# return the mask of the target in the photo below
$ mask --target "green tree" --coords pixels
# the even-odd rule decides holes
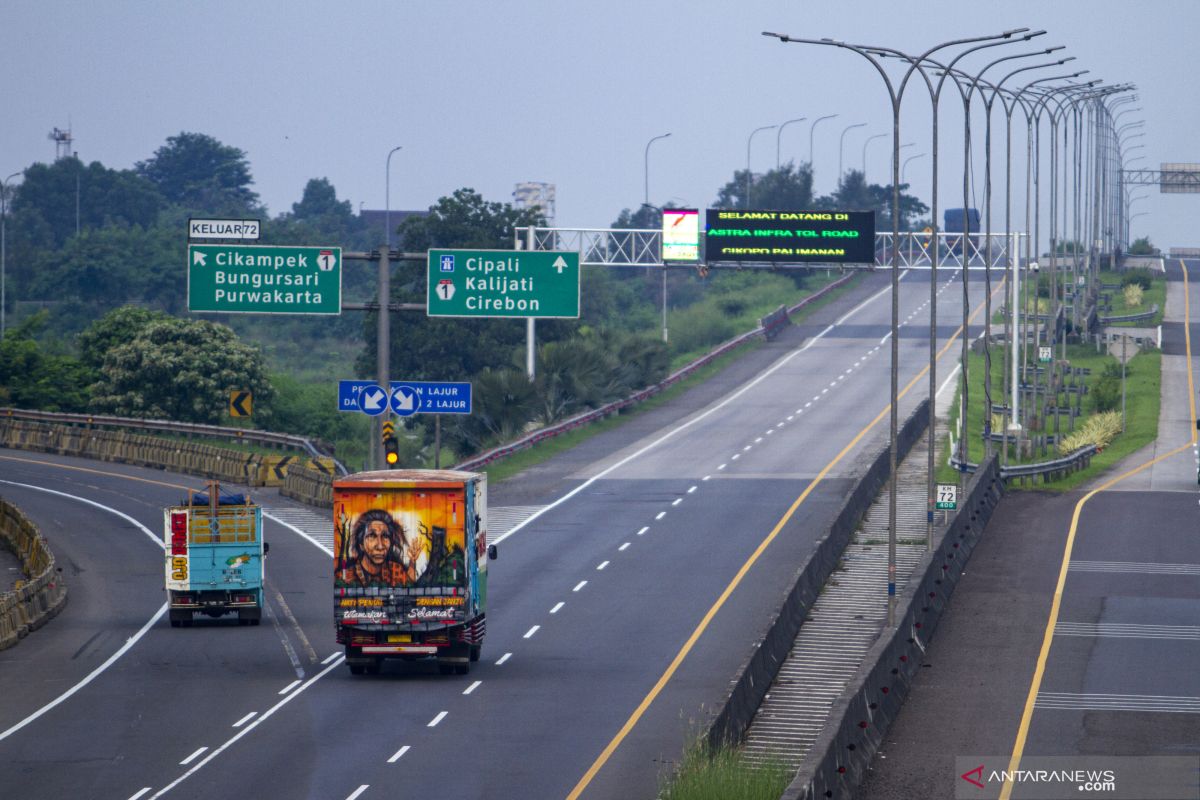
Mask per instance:
[[[535,209],[516,209],[511,204],[486,201],[470,187],[455,190],[451,196],[440,198],[426,216],[409,216],[399,227],[400,239],[406,252],[419,252],[432,248],[452,247],[490,249],[512,249],[516,227],[545,224]]]
[[[400,313],[391,317],[390,374],[410,379],[449,380],[470,379],[487,367],[499,369],[510,363],[512,351],[525,341],[524,320],[431,318],[413,313]],[[542,222],[535,211],[514,209],[511,205],[486,201],[472,189],[465,188],[439,200],[425,217],[407,217],[399,228],[404,250],[418,252],[434,247],[512,249],[514,227]],[[392,282],[392,302],[424,303],[426,298],[426,275],[423,267],[403,270]],[[368,313],[363,329],[367,347],[356,364],[359,375],[374,374],[376,359],[376,317]],[[577,326],[573,320],[547,320],[538,322],[538,338],[542,343],[566,337]]]
[[[253,182],[249,164],[244,151],[224,144],[206,134],[182,132],[176,136],[168,137],[166,144],[156,150],[152,157],[135,165],[138,173],[153,183],[168,202],[206,212],[222,214],[254,213],[258,206],[258,195],[249,188]]]
[[[1148,237],[1143,237],[1133,241],[1130,245],[1128,251],[1130,255],[1158,255],[1158,250],[1153,245]]]
[[[791,161],[787,164],[758,176],[753,176],[753,184],[747,187],[747,170],[735,171],[733,178],[718,191],[715,207],[726,209],[746,209],[747,189],[753,208],[788,211],[813,209],[812,176],[811,166],[806,163],[797,167]]]
[[[833,194],[819,198],[815,202],[818,207],[842,210],[874,211],[876,215],[876,231],[889,231],[892,227],[892,203],[893,187],[866,183],[864,174],[857,170],[848,170],[839,183],[838,188]],[[900,222],[899,229],[903,231],[912,230],[922,215],[928,214],[930,209],[916,197],[905,193],[909,184],[900,184]]]
[[[97,161],[85,166],[79,159],[72,157],[57,160],[52,164],[33,164],[24,171],[23,181],[17,186],[11,207],[11,219],[8,225],[9,245],[19,249],[24,242],[28,247],[58,248],[76,233],[77,222],[80,230],[109,226],[152,226],[164,202],[154,185],[133,171],[108,169]]]
[[[0,406],[11,406],[25,409],[64,412],[81,412],[86,410],[88,399],[87,387],[95,378],[95,372],[76,359],[66,355],[49,353],[32,338],[47,322],[48,314],[44,310],[7,331],[0,343]]]
[[[491,443],[513,439],[524,431],[525,426],[536,413],[537,400],[535,387],[521,370],[506,368],[495,370],[489,368],[480,372],[473,380],[473,411],[471,415],[456,416],[447,429],[448,438],[460,452],[472,452],[484,449]]]
[[[231,390],[249,390],[254,394],[256,422],[269,424],[273,391],[267,376],[260,351],[239,341],[233,331],[225,326],[205,321],[170,318],[149,321],[130,342],[112,347],[105,353],[100,378],[91,388],[94,410],[122,416],[170,419],[178,421],[213,424],[224,420]]]
[[[162,312],[134,306],[124,306],[108,312],[76,337],[81,362],[93,369],[99,371],[108,352],[117,346],[131,341],[138,337],[147,325],[153,322],[161,322],[171,319],[170,315]]]

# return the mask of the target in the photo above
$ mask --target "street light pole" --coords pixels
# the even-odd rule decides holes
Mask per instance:
[[[390,207],[390,164],[392,156],[403,148],[397,145],[388,152],[385,164],[385,245],[380,254],[377,279],[378,289],[379,309],[377,313],[377,380],[380,387],[390,395],[390,380],[389,376],[390,356],[390,313],[388,307],[390,299],[390,264],[391,242]],[[382,425],[391,415],[389,411],[376,417],[374,427],[375,446],[370,450],[375,454],[376,466],[382,469],[386,463],[382,439]]]
[[[881,138],[885,138],[888,134],[877,134],[868,137],[864,142],[862,149],[862,170],[864,185],[866,184],[866,156],[868,145],[874,140]]]
[[[867,59],[877,71],[884,83],[890,97],[893,120],[892,199],[892,221],[893,231],[891,259],[891,307],[892,314],[890,334],[891,350],[889,421],[889,490],[888,527],[889,534],[888,557],[888,596],[887,625],[895,625],[896,590],[896,537],[897,465],[898,404],[899,250],[898,246],[900,209],[899,182],[900,109],[904,90],[913,71],[920,71],[932,96],[933,92],[924,71],[919,68],[919,61],[914,62],[906,74],[897,91],[878,59],[861,47],[826,39],[821,40],[797,39],[784,35],[764,32],[764,35],[778,37],[782,43],[793,42],[841,47],[853,51]],[[953,45],[993,39],[1006,39],[1027,29],[1004,32],[996,36],[946,42],[928,50],[920,57],[924,59],[939,49]],[[929,413],[933,413],[931,397]]]
[[[838,114],[832,114],[816,118],[810,127],[810,146],[809,159],[810,173],[815,173],[814,152],[814,138],[815,128],[820,122],[831,119],[836,118]]]
[[[907,185],[905,176],[908,163],[914,160],[924,157],[927,153],[922,153],[911,156],[904,160],[901,171],[901,185]]]
[[[669,132],[664,134],[652,137],[646,144],[644,152],[644,204],[649,206],[648,179],[648,154],[651,145],[656,141],[670,137],[672,134]]]
[[[650,207],[648,187],[648,155],[650,147],[655,141],[670,137],[673,133],[669,132],[651,138],[646,144],[644,152],[644,202],[643,207]],[[662,266],[662,335],[664,343],[668,341],[667,308],[667,272],[665,262]],[[532,376],[532,368],[529,372]]]
[[[769,126],[764,126],[754,129],[750,134],[747,141],[747,160],[746,183],[746,209],[751,208],[750,204],[753,178],[751,170],[751,145],[754,135],[760,132],[774,129],[778,126],[771,125]]]
[[[839,141],[839,166],[837,180],[837,186],[840,186],[843,178],[843,163],[844,141],[845,137],[849,130],[860,127],[864,127],[868,124],[864,122],[850,125],[844,128]]]
[[[4,338],[6,330],[6,222],[9,191],[9,182],[14,178],[23,174],[21,170],[10,175],[0,182],[0,341]]]
[[[776,169],[778,170],[781,165],[781,135],[784,129],[787,125],[798,122],[805,121],[807,117],[801,117],[799,118],[791,119],[786,121],[779,126],[777,130],[776,145]]]

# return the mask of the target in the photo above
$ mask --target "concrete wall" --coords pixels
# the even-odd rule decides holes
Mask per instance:
[[[0,650],[13,646],[31,631],[38,628],[55,615],[66,605],[67,588],[55,563],[54,556],[35,525],[12,504],[0,497],[0,539],[4,540],[3,544],[19,556],[29,580],[18,589],[0,594]]]
[[[925,644],[929,641],[973,550],[1004,492],[995,456],[972,479],[958,515],[918,565],[897,603],[896,626],[885,629],[867,654],[860,669],[831,710],[830,719],[781,800],[821,800],[825,798],[849,799],[865,777],[876,751],[898,713],[922,661]]]

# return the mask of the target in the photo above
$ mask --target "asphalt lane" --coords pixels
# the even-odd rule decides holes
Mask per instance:
[[[94,788],[102,796],[132,797],[144,787],[176,797],[346,797],[365,784],[373,796],[437,790],[456,797],[564,796],[662,674],[721,591],[812,478],[887,402],[887,343],[834,329],[764,377],[742,396],[728,383],[677,419],[687,426],[544,515],[503,545],[493,570],[485,657],[467,678],[445,679],[425,665],[393,665],[376,679],[353,678],[334,660],[328,596],[330,558],[304,539],[267,525],[273,547],[267,566],[273,622],[254,629],[215,625],[173,630],[161,622],[111,670],[61,707],[0,744],[0,761],[22,765],[12,777],[21,787]],[[605,797],[649,795],[702,716],[720,700],[791,577],[840,502],[857,459],[873,453],[887,435],[885,420],[849,453],[759,559],[585,795]],[[147,600],[146,619],[162,601],[160,554],[142,533],[141,552],[108,552],[106,535],[100,547],[78,553],[82,564],[105,563],[113,581],[127,579]],[[536,489],[493,487],[492,506],[575,487],[663,437],[656,427],[586,462],[575,460]],[[100,492],[155,532],[177,491],[79,472],[67,479]],[[62,519],[64,503],[21,497],[55,542],[61,526],[104,530],[98,511],[87,512],[91,524]],[[919,326],[929,284],[909,279],[901,283],[902,319]],[[927,344],[901,338],[901,386],[926,363]],[[890,315],[885,295],[857,312],[854,321],[877,329]],[[39,635],[63,649],[80,644],[57,635],[57,625],[77,610],[75,585],[67,613]],[[196,480],[105,464],[93,467],[190,485]],[[29,465],[31,483],[59,486],[63,471]],[[943,323],[953,322],[958,285],[950,282]],[[41,666],[34,659],[16,676],[0,674],[5,687]],[[18,719],[21,709],[0,705],[2,719]],[[13,457],[86,464],[32,453]],[[925,388],[920,382],[906,404],[914,406]],[[145,573],[129,578],[129,558]],[[114,653],[113,641],[95,656]]]
[[[1187,318],[1169,320],[1188,306],[1198,308],[1200,282],[1191,280],[1187,305],[1183,301],[1182,271],[1169,265],[1168,323],[1164,327],[1164,378],[1159,440],[1093,483],[1099,493],[1072,492],[1062,496],[1027,493],[1010,494],[1001,503],[928,649],[907,701],[875,759],[860,795],[868,798],[953,797],[960,780],[954,756],[986,756],[988,768],[1005,769],[1024,732],[1023,763],[1036,756],[1188,756],[1200,769],[1200,495],[1195,484],[1193,387],[1197,365],[1194,339],[1190,383],[1182,330]],[[1072,547],[1059,607],[1052,617],[1052,602],[1069,540]],[[1161,460],[1109,487],[1106,482],[1152,460]],[[1054,625],[1044,666],[1038,666],[1050,620]],[[1025,706],[1032,691],[1037,691],[1031,716],[1025,718]],[[1072,539],[1070,522],[1078,507],[1080,516]],[[1199,797],[1196,787],[1172,796]]]

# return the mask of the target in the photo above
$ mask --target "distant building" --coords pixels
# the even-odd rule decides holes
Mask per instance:
[[[545,218],[548,225],[553,227],[556,213],[556,184],[541,182],[523,182],[515,185],[513,206],[518,209],[535,208]]]
[[[366,231],[371,237],[370,242],[381,245],[387,241],[387,222],[389,218],[389,214],[386,210],[360,209],[359,215]],[[392,230],[391,240],[394,247],[397,243],[396,229],[405,218],[412,216],[428,216],[428,210],[406,210],[394,209],[390,211],[390,223]]]

